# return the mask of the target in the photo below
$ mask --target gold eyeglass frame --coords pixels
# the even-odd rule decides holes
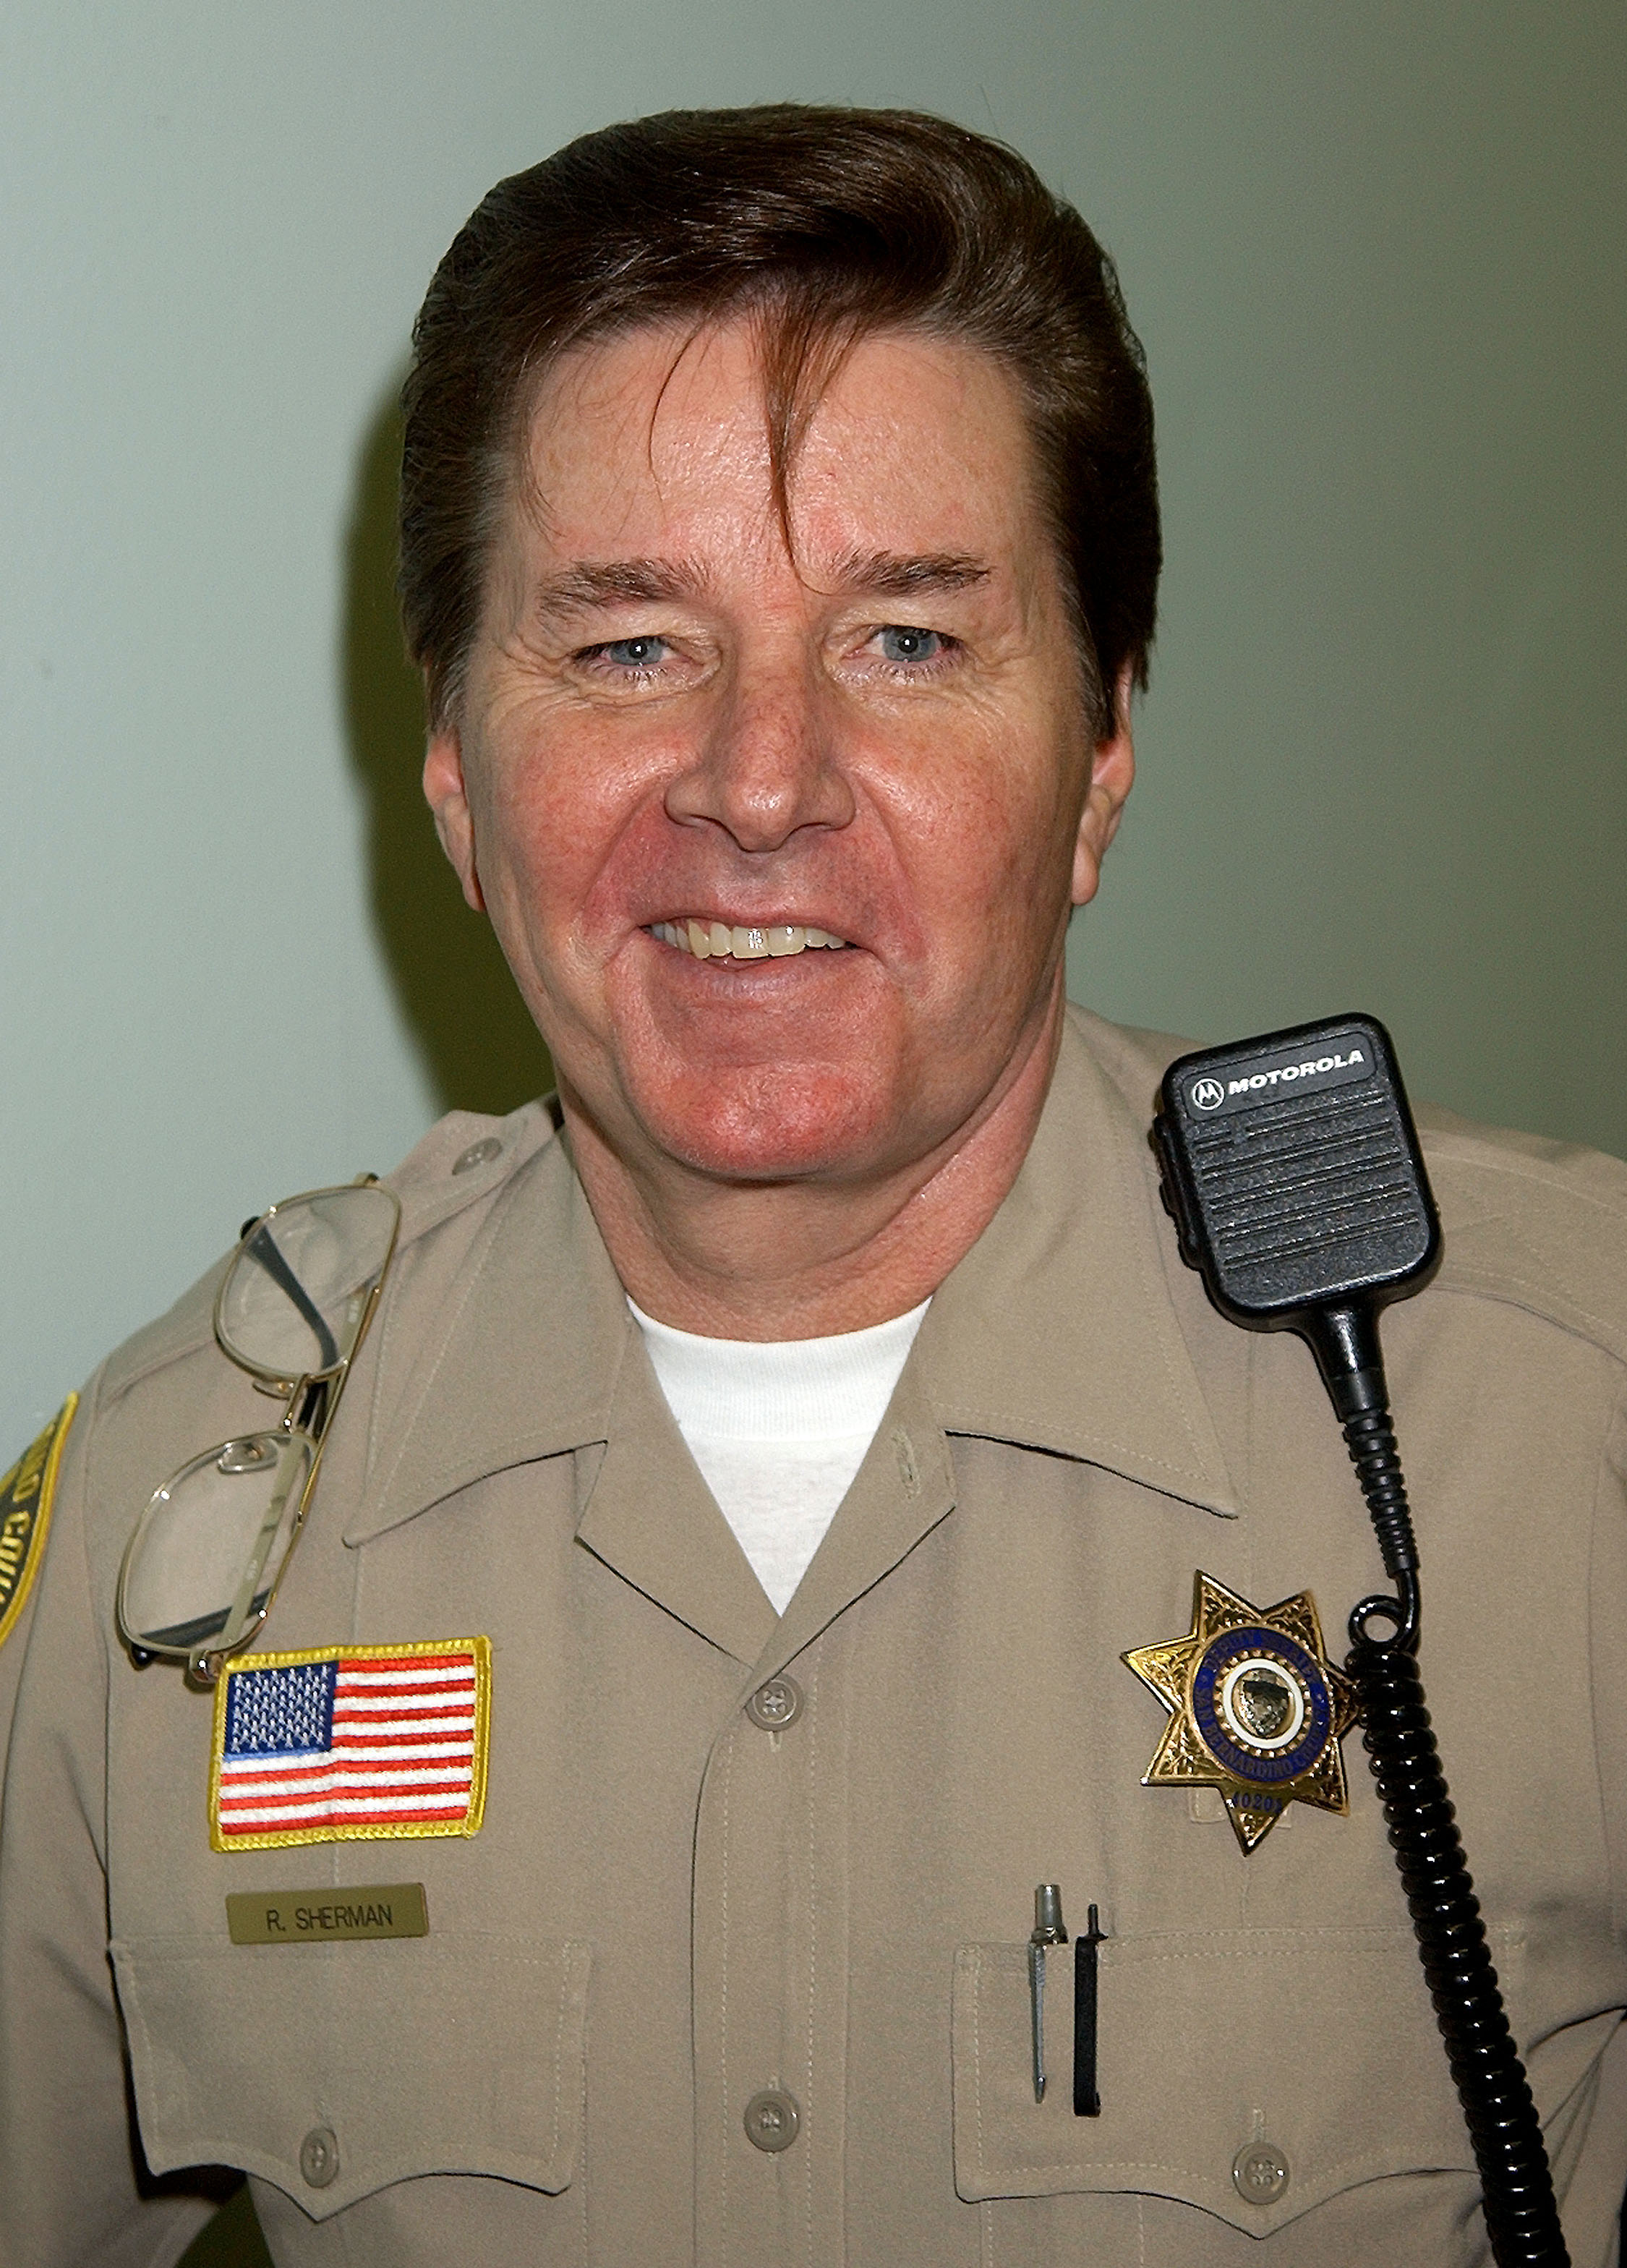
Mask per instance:
[[[121,1564],[115,1609],[120,1637],[138,1668],[158,1658],[185,1662],[189,1681],[203,1688],[215,1685],[227,1660],[245,1650],[264,1628],[306,1522],[326,1444],[353,1362],[374,1315],[394,1256],[400,1228],[401,1200],[370,1174],[352,1182],[303,1191],[273,1205],[247,1226],[216,1293],[212,1319],[215,1340],[227,1358],[254,1380],[257,1391],[287,1397],[279,1424],[257,1433],[231,1437],[188,1460],[154,1491],[132,1531]],[[388,1199],[395,1212],[384,1256],[372,1277],[364,1303],[335,1364],[291,1379],[253,1361],[231,1344],[223,1322],[226,1296],[254,1238],[280,1215],[297,1206],[365,1187]],[[279,1477],[232,1604],[219,1629],[224,1638],[241,1618],[242,1627],[225,1644],[158,1644],[132,1630],[126,1611],[129,1575],[153,1518],[183,1481],[213,1462],[224,1470],[247,1470],[262,1461],[264,1443],[276,1446]],[[268,1556],[297,1480],[300,1491],[285,1548],[269,1584],[261,1588]],[[224,1461],[235,1455],[248,1460],[230,1467]]]

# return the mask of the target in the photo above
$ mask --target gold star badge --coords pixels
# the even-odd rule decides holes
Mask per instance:
[[[1263,1611],[1199,1571],[1194,1577],[1193,1628],[1182,1638],[1127,1652],[1121,1657],[1170,1712],[1170,1720],[1143,1781],[1144,1786],[1209,1786],[1218,1789],[1244,1853],[1250,1852],[1294,1800],[1346,1815],[1348,1800],[1340,1740],[1359,1713],[1353,1683],[1327,1660],[1314,1598],[1307,1590]]]

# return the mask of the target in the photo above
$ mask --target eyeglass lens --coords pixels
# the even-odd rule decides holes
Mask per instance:
[[[371,1288],[387,1258],[398,1214],[395,1199],[376,1187],[359,1186],[315,1193],[275,1210],[246,1240],[223,1286],[218,1310],[220,1336],[228,1351],[254,1370],[287,1381],[332,1370],[350,1353]]]
[[[286,1557],[313,1452],[307,1436],[273,1432],[233,1440],[195,1458],[154,1497],[126,1577],[122,1614],[128,1633],[141,1643],[163,1650],[232,1645],[252,1621]],[[231,1611],[252,1563],[255,1569],[245,1612],[235,1616]]]
[[[233,1439],[200,1454],[154,1494],[136,1532],[122,1573],[119,1616],[127,1638],[159,1652],[232,1650],[255,1626],[292,1546],[323,1425],[303,1396],[298,1418],[317,1437],[283,1426]],[[291,1389],[298,1381],[335,1373],[354,1351],[373,1287],[389,1256],[400,1211],[393,1194],[374,1186],[357,1185],[308,1194],[274,1209],[245,1239],[224,1283],[217,1308],[217,1336],[227,1354],[261,1376]]]

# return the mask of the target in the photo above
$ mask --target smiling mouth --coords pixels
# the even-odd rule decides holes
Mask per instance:
[[[814,948],[844,949],[848,941],[820,928],[801,924],[743,927],[697,917],[674,922],[659,922],[651,925],[651,933],[662,941],[697,959],[723,958],[742,961],[791,957]]]

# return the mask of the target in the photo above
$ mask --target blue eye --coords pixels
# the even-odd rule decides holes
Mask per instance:
[[[899,625],[885,626],[879,633],[882,657],[891,664],[904,665],[933,660],[944,650],[945,641],[939,633],[925,629]]]
[[[666,640],[655,636],[645,635],[607,643],[599,649],[604,659],[617,666],[636,669],[654,666],[663,657],[666,649]]]

